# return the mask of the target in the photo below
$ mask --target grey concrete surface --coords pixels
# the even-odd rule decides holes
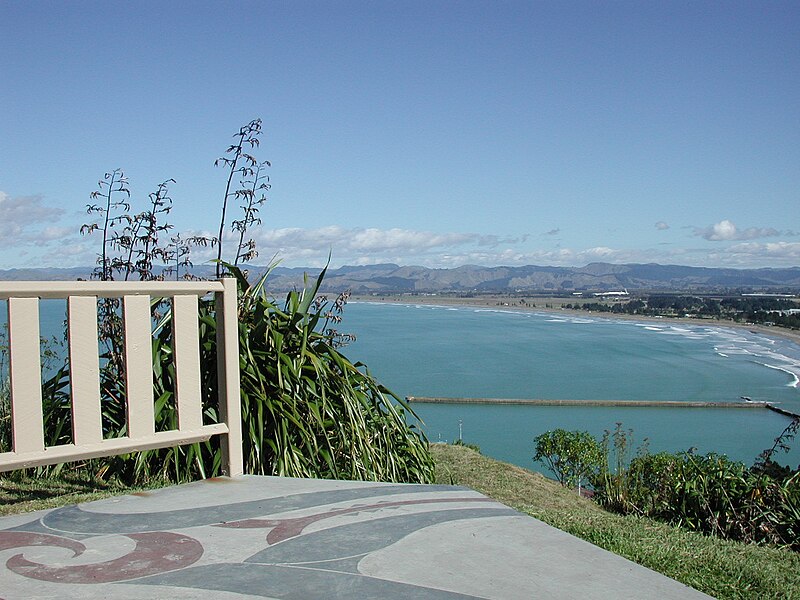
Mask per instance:
[[[221,478],[47,511],[0,518],[0,599],[77,598],[83,599],[204,598],[222,599],[260,598],[285,600],[372,599],[598,599],[657,598],[662,600],[708,598],[695,590],[524,515],[467,488],[246,476],[233,479]]]

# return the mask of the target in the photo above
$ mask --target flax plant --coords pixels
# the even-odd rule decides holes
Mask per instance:
[[[103,178],[98,181],[98,189],[90,194],[90,198],[99,203],[87,205],[87,214],[97,214],[102,225],[98,222],[82,225],[80,229],[81,235],[87,235],[99,230],[102,234],[101,250],[97,258],[97,267],[93,275],[97,279],[105,281],[113,279],[114,264],[111,255],[111,250],[119,242],[114,234],[114,228],[122,223],[130,224],[131,219],[128,213],[130,209],[130,191],[128,185],[128,179],[121,169],[115,169],[104,174]]]
[[[259,146],[262,123],[261,119],[256,119],[239,129],[238,133],[234,134],[235,143],[231,144],[226,151],[227,156],[220,157],[214,162],[215,166],[225,166],[228,174],[225,191],[223,196],[219,231],[216,241],[217,248],[216,267],[216,278],[222,277],[223,261],[223,237],[225,232],[228,203],[231,199],[251,199],[257,192],[258,178],[255,173],[259,165],[257,160],[249,151]],[[241,181],[241,188],[232,190],[234,178],[238,175]],[[248,185],[247,181],[249,177],[254,177],[253,189]],[[249,224],[247,209],[245,209],[245,230]],[[266,161],[263,166],[270,166]],[[243,241],[244,231],[241,231]]]
[[[265,285],[269,271],[252,286],[239,268],[226,263],[225,267],[239,283],[239,331],[244,464],[246,473],[281,476],[407,482],[427,482],[433,479],[433,464],[424,434],[406,419],[417,417],[407,404],[375,380],[360,363],[353,363],[337,350],[334,336],[323,330],[327,312],[326,303],[314,303],[325,272],[302,290],[290,292],[281,308],[266,294]],[[221,454],[215,437],[208,442],[110,459],[110,470],[130,482],[144,483],[156,479],[183,481],[220,474]],[[171,315],[167,314],[158,326],[153,342],[157,430],[175,428],[177,416],[174,407],[174,367],[171,354]],[[205,421],[216,422],[216,320],[211,301],[201,303],[199,320]]]
[[[168,234],[173,225],[159,222],[159,215],[168,215],[172,208],[172,200],[168,194],[168,184],[175,183],[175,179],[169,179],[157,185],[156,190],[149,195],[149,209],[135,215],[123,231],[124,239],[120,240],[120,248],[128,253],[119,258],[119,269],[125,273],[124,279],[128,280],[132,274],[136,274],[140,280],[163,279],[162,275],[156,272],[154,261],[164,262],[167,249],[160,244],[159,234]]]
[[[376,381],[360,363],[352,363],[337,349],[334,335],[323,330],[328,312],[325,303],[314,305],[325,271],[310,285],[288,294],[282,308],[268,298],[264,289],[267,274],[251,286],[238,268],[228,265],[230,272],[236,276],[240,287],[241,384],[245,443],[246,469],[254,473],[306,477],[426,482],[433,477],[433,466],[424,436],[406,417],[417,418],[409,406]]]
[[[245,239],[248,229],[255,225],[260,225],[262,221],[258,215],[260,208],[266,201],[266,191],[270,190],[269,178],[264,174],[264,170],[271,165],[268,161],[263,161],[254,166],[252,179],[243,179],[242,188],[234,193],[245,203],[241,206],[242,218],[232,221],[232,227],[239,235],[236,255],[233,264],[238,266],[240,262],[246,262],[255,259],[258,255],[256,243],[252,238],[248,240]]]

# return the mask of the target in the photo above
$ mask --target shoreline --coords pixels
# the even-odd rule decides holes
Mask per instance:
[[[490,295],[470,298],[449,296],[388,294],[377,296],[354,294],[349,301],[353,302],[474,308],[479,308],[508,311],[549,313],[573,316],[590,316],[591,318],[662,323],[677,323],[697,326],[718,327],[743,330],[770,338],[780,338],[794,343],[800,346],[800,332],[774,326],[739,323],[730,320],[621,314],[595,312],[578,309],[567,309],[562,306],[575,300],[568,298],[534,298],[530,303],[523,299],[499,295]]]

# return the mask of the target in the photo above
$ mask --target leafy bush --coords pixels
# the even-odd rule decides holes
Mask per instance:
[[[701,456],[685,452],[677,454],[660,453],[636,458],[631,463],[630,476],[636,483],[629,488],[638,492],[629,496],[629,506],[637,506],[639,513],[725,538],[751,542],[764,542],[797,547],[798,517],[797,509],[800,492],[796,476],[783,480],[777,480],[764,473],[747,468],[744,464],[713,453]]]
[[[800,474],[778,467],[770,461],[773,451],[765,453],[766,458],[749,467],[718,454],[697,455],[692,452],[650,454],[645,446],[638,450],[635,457],[627,463],[626,456],[630,449],[632,432],[624,432],[619,423],[614,433],[605,435],[601,445],[605,454],[604,467],[592,481],[596,500],[607,508],[621,513],[642,515],[724,538],[750,542],[760,542],[800,548]],[[793,431],[790,426],[776,441],[776,446],[785,445],[784,438]],[[614,464],[613,473],[608,464]]]
[[[535,444],[535,454],[532,460],[542,462],[553,472],[559,482],[566,487],[577,486],[579,493],[584,480],[593,478],[600,471],[604,457],[601,446],[593,436],[585,431],[567,431],[563,429],[556,429],[537,436],[534,440]]]

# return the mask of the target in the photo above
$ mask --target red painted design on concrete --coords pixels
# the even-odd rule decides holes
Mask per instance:
[[[52,546],[65,548],[73,551],[73,558],[81,555],[85,550],[85,546],[80,542],[59,536],[54,535],[17,531],[0,531],[0,550],[37,546]]]
[[[203,554],[203,546],[196,540],[187,536],[166,532],[151,532],[153,533],[130,534],[126,536],[136,541],[136,548],[131,552],[116,559],[95,564],[54,567],[29,561],[20,554],[11,557],[6,564],[7,568],[20,575],[44,581],[60,583],[107,583],[132,579],[167,572],[186,567],[196,562]],[[66,547],[70,547],[65,544],[51,544]],[[71,541],[63,538],[57,538],[63,541]]]
[[[425,504],[433,504],[459,502],[495,502],[488,497],[463,497],[456,498],[421,499],[378,503],[369,505],[361,505],[319,513],[302,517],[279,519],[248,519],[223,523],[216,526],[228,528],[274,528],[268,534],[266,540],[268,544],[272,545],[300,535],[307,526],[315,522],[345,514],[375,510],[390,507]]]

